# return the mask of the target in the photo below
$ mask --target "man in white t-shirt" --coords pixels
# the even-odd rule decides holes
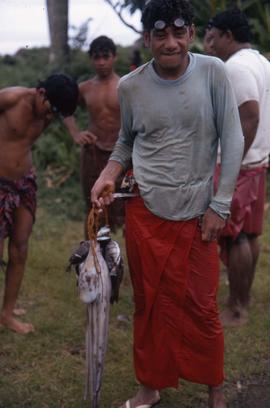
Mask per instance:
[[[221,317],[224,325],[229,326],[237,326],[247,322],[250,291],[254,277],[256,265],[259,254],[258,236],[262,233],[266,175],[270,146],[270,123],[269,119],[270,107],[270,62],[257,51],[251,48],[251,32],[247,18],[239,9],[233,8],[218,14],[210,21],[211,33],[211,41],[210,45],[215,55],[225,61],[227,70],[234,90],[238,106],[245,143],[244,155],[236,188],[231,207],[231,215],[223,232],[220,239],[221,253],[221,258],[227,267],[230,286],[230,293],[227,306]]]

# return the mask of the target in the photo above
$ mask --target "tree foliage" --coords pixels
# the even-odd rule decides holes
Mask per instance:
[[[143,7],[145,2],[144,0],[103,0],[108,4],[109,4],[120,19],[125,25],[137,33],[141,34],[141,31],[131,24],[127,22],[123,15],[124,10],[126,9],[131,13],[129,14],[133,14],[138,10],[142,10]]]
[[[125,7],[126,6],[129,10],[132,15],[137,9],[142,10],[144,6],[145,2],[145,0],[124,0]]]
[[[254,35],[254,39],[258,47],[263,51],[270,56],[269,52],[270,48],[270,5],[269,0],[258,0],[260,1],[250,0],[251,1],[245,0],[243,6],[243,8],[246,12],[250,19],[253,29]]]
[[[83,22],[79,27],[74,26],[70,26],[70,29],[73,30],[73,36],[70,36],[69,40],[71,48],[73,49],[77,49],[82,50],[85,45],[86,45],[88,36],[89,26],[90,21],[92,21],[92,18],[89,18]]]

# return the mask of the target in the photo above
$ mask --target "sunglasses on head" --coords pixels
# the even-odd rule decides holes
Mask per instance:
[[[183,28],[186,24],[186,22],[180,17],[178,17],[170,23],[168,23],[163,20],[157,20],[154,24],[154,28],[157,30],[161,30],[165,29],[165,27],[169,26],[173,26],[177,28]]]
[[[45,94],[44,99],[44,101],[48,101],[49,105],[50,105],[50,109],[51,113],[55,115],[59,114],[59,115],[61,114],[58,108],[54,105],[52,103]]]
[[[60,112],[57,107],[51,104],[50,103],[52,113],[55,114],[60,114]]]

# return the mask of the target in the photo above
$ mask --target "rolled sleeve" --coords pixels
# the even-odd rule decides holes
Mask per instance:
[[[132,156],[133,147],[135,135],[132,129],[132,122],[133,124],[132,116],[132,112],[128,95],[125,89],[125,77],[120,81],[118,89],[118,93],[120,106],[121,116],[121,128],[119,134],[119,136],[109,160],[115,161],[121,164],[124,169],[126,169],[129,163]]]
[[[244,139],[237,104],[231,84],[225,71],[225,66],[221,67],[215,78],[213,93],[213,102],[216,113],[216,125],[218,136],[220,140],[221,154],[221,173],[216,194],[211,200],[210,207],[224,219],[230,214],[230,207],[233,193],[240,168],[243,154],[244,144]]]

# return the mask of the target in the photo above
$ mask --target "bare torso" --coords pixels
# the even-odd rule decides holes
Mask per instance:
[[[8,88],[0,91],[0,177],[4,177],[13,180],[17,180],[27,174],[32,166],[32,159],[31,148],[33,144],[52,119],[49,117],[39,116],[36,111],[36,88],[25,88],[17,87],[15,88]]]
[[[96,77],[80,84],[80,95],[86,106],[89,114],[89,129],[97,138],[96,146],[103,150],[111,151],[118,137],[120,126],[120,111],[117,93],[117,89],[119,77],[114,73],[111,77],[104,80],[101,80]]]

